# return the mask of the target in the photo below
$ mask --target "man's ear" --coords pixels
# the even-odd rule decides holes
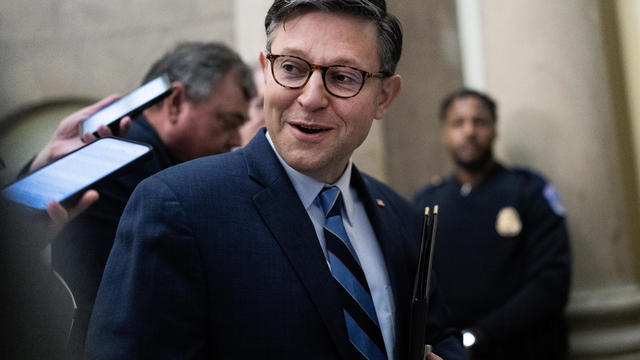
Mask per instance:
[[[394,100],[399,93],[402,86],[402,79],[399,75],[395,74],[391,76],[382,80],[382,88],[376,100],[377,102],[377,106],[375,115],[375,119],[382,119],[391,105]]]
[[[496,143],[495,142],[498,137],[498,125],[496,120],[494,118],[493,123],[493,137],[491,141],[492,143]]]
[[[265,51],[261,51],[259,57],[259,61],[261,68],[263,72],[264,73],[267,64],[266,53]]]
[[[447,143],[446,140],[446,123],[445,125],[446,119],[440,119],[440,138],[441,144],[445,145],[445,147]]]
[[[263,80],[266,87],[267,79],[268,79],[267,75],[267,65],[269,61],[266,58],[266,51],[261,51],[259,57],[259,61],[260,65],[263,75]]]
[[[183,83],[175,81],[171,84],[172,88],[172,92],[164,101],[164,107],[167,114],[168,118],[170,124],[175,124],[177,123],[181,113],[184,111],[184,107],[186,102],[186,89]]]

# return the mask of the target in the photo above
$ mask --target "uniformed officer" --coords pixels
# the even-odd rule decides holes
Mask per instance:
[[[567,353],[566,336],[563,316],[570,285],[571,258],[565,219],[565,210],[555,189],[543,177],[531,170],[522,168],[507,168],[494,159],[492,148],[496,135],[496,104],[488,95],[468,89],[461,89],[447,96],[441,104],[440,113],[443,141],[454,161],[454,172],[449,178],[436,180],[416,194],[415,203],[421,208],[438,203],[440,208],[434,266],[441,281],[441,287],[452,314],[452,326],[464,329],[463,337],[472,359],[564,359]]]

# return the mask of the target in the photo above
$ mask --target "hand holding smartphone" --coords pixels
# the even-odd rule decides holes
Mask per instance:
[[[48,142],[38,153],[29,166],[28,172],[32,172],[87,144],[99,138],[89,133],[79,134],[79,124],[86,119],[119,99],[120,97],[114,94],[106,97],[95,103],[81,109],[69,115],[59,123],[51,138]],[[120,136],[124,136],[130,127],[131,121],[130,117],[125,117],[120,120],[118,132]],[[98,132],[101,137],[106,137],[113,136],[113,132],[107,127],[99,127]]]
[[[80,137],[86,133],[91,133],[98,137],[97,130],[100,125],[107,125],[116,135],[120,119],[126,116],[135,117],[141,112],[159,101],[171,93],[171,82],[166,74],[154,79],[143,85],[126,96],[104,108],[80,123],[79,128]]]
[[[72,152],[52,163],[5,187],[2,191],[2,196],[10,200],[38,210],[45,210],[49,202],[53,200],[65,205],[72,203],[89,188],[106,179],[134,166],[149,157],[152,149],[149,145],[122,139],[108,137],[99,139]]]

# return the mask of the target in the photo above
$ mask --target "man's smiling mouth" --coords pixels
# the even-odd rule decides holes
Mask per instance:
[[[305,125],[305,126],[298,124],[297,124],[292,125],[302,132],[303,132],[307,134],[314,134],[329,130],[330,129],[318,127]]]

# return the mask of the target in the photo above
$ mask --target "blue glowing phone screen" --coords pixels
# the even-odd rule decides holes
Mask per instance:
[[[155,78],[119,100],[101,110],[90,117],[83,122],[82,133],[92,133],[96,131],[99,125],[107,125],[114,121],[119,119],[130,113],[130,112],[143,106],[159,96],[167,92],[170,88],[170,82],[166,75]]]
[[[149,151],[149,146],[111,138],[103,138],[83,147],[19,180],[3,189],[2,195],[9,199],[37,209],[46,209],[47,204],[52,200],[61,201],[101,179],[142,156]]]

